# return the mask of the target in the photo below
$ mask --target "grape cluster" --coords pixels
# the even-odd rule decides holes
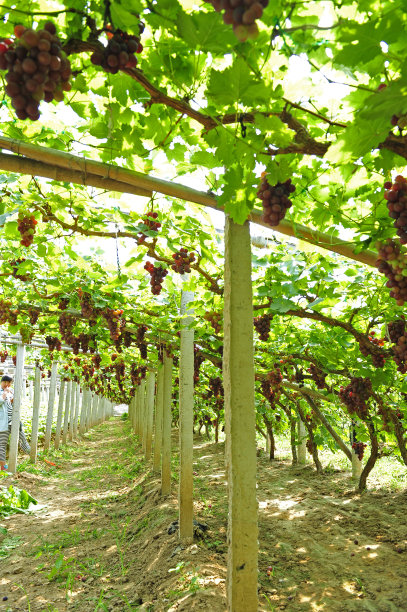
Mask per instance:
[[[350,383],[345,387],[340,387],[339,397],[342,402],[347,406],[349,413],[356,413],[359,418],[363,420],[368,416],[368,401],[371,395],[372,389],[372,385],[370,379],[366,378],[358,377],[356,378],[352,378]]]
[[[266,380],[261,380],[261,392],[264,397],[268,400],[271,408],[273,411],[276,407],[276,402],[280,396],[280,392],[279,387],[273,390],[271,386],[270,381]]]
[[[96,369],[98,369],[100,366],[102,359],[100,354],[97,353],[92,356],[92,361]]]
[[[56,33],[56,26],[51,22],[47,22],[43,29],[35,31],[18,24],[14,29],[15,37],[20,40],[3,42],[0,47],[0,69],[8,71],[5,78],[7,82],[5,89],[6,94],[10,96],[12,105],[19,119],[24,120],[28,118],[34,121],[38,120],[40,116],[39,106],[41,99],[49,103],[53,100],[62,101],[64,96],[63,92],[72,89],[69,81],[71,74],[70,63],[61,47],[61,42]]]
[[[117,340],[121,336],[122,320],[123,310],[117,309],[105,308],[102,312],[103,317],[105,318],[109,329],[110,337],[113,341]]]
[[[29,308],[28,310],[29,320],[31,325],[35,325],[37,323],[40,313],[40,311],[35,308]]]
[[[17,356],[15,355],[13,355],[12,358],[13,365],[16,366],[17,360]],[[45,374],[43,374],[42,377],[45,377]]]
[[[407,299],[407,258],[405,253],[401,251],[400,245],[389,238],[384,244],[378,245],[378,257],[376,261],[376,266],[380,272],[386,276],[388,280],[386,285],[390,290],[390,297],[394,298],[399,306],[403,306]]]
[[[58,337],[46,336],[45,340],[47,345],[50,352],[56,350],[60,351],[62,347],[61,342]]]
[[[385,200],[387,200],[387,205],[389,212],[389,216],[396,221],[394,221],[394,227],[397,228],[397,233],[401,244],[407,244],[407,179],[400,175],[397,175],[393,184],[390,180],[384,184],[385,191],[384,196]]]
[[[385,356],[379,347],[383,346],[385,340],[376,338],[370,335],[367,339],[359,339],[359,346],[361,353],[365,356],[370,355],[372,359],[373,365],[377,368],[383,368],[385,363]]]
[[[21,274],[18,272],[20,264],[25,262],[27,260],[24,258],[19,258],[15,260],[11,260],[8,262],[11,267],[12,271],[11,273],[14,278],[21,280],[24,282],[28,281],[30,279],[29,275],[23,274]]]
[[[168,274],[168,270],[165,269],[161,266],[155,266],[150,262],[146,262],[144,269],[150,274],[151,280],[150,278],[151,291],[153,295],[160,295],[162,288],[162,284],[166,275]]]
[[[277,388],[281,386],[283,379],[283,377],[280,368],[276,367],[267,374],[267,378],[270,384],[273,388]]]
[[[401,337],[405,335],[405,327],[406,325],[404,317],[401,317],[400,319],[390,322],[387,326],[388,334],[391,342],[396,344]]]
[[[0,324],[4,324],[9,321],[10,311],[11,313],[11,307],[12,305],[10,301],[6,300],[0,299]]]
[[[145,325],[139,325],[137,329],[137,333],[136,338],[137,342],[142,342],[148,329],[149,328]]]
[[[129,348],[133,342],[134,341],[134,337],[132,333],[128,331],[125,331],[123,335],[123,343],[126,348]]]
[[[144,379],[146,375],[147,371],[147,367],[145,366],[138,366],[136,362],[131,363],[130,372],[130,377],[134,386],[140,384],[142,379]]]
[[[8,356],[8,352],[7,350],[4,350],[0,351],[0,360],[3,364],[5,362]]]
[[[365,443],[361,442],[355,442],[352,444],[352,448],[357,456],[359,460],[362,460],[364,455],[364,451],[367,446]]]
[[[209,381],[209,386],[213,396],[216,397],[223,397],[224,393],[224,390],[221,378],[220,377],[216,377],[214,378],[210,378]]]
[[[96,314],[91,295],[89,293],[78,291],[80,298],[81,313],[84,318],[89,319],[94,319]]]
[[[68,344],[71,344],[71,340],[74,336],[73,335],[73,329],[76,323],[76,319],[72,315],[63,312],[59,317],[58,321],[59,329],[62,340]]]
[[[145,360],[146,359],[147,359],[148,354],[147,343],[143,341],[137,343],[137,347],[139,348],[140,353],[140,357]]]
[[[81,332],[78,337],[79,342],[83,353],[87,353],[89,349],[89,343],[91,339],[91,336],[83,332]]]
[[[69,298],[61,298],[58,305],[58,309],[61,310],[66,310],[69,304]]]
[[[113,74],[117,74],[120,69],[127,68],[132,68],[136,66],[138,62],[135,53],[142,53],[143,47],[138,36],[128,34],[119,29],[113,32],[109,27],[108,32],[108,41],[107,46],[100,50],[95,51],[91,56],[91,61],[94,65],[101,66],[107,72]],[[144,29],[144,25],[140,22],[139,25],[139,33],[141,34]]]
[[[266,315],[259,316],[254,318],[254,326],[256,330],[259,335],[260,340],[265,341],[269,340],[270,328],[270,323],[273,315],[266,314]]]
[[[138,244],[142,244],[147,240],[147,235],[143,232],[148,231],[153,231],[157,232],[161,227],[161,222],[157,221],[158,215],[155,211],[150,211],[145,214],[142,218],[142,224],[146,227],[140,228],[139,232],[137,236],[137,240]]]
[[[23,246],[28,247],[33,243],[35,231],[35,226],[38,224],[34,216],[27,216],[26,212],[20,211],[18,215],[18,230],[21,236],[20,244]]]
[[[221,325],[222,317],[221,313],[213,312],[206,312],[204,315],[204,319],[208,321],[212,326],[215,331],[215,333],[220,333],[222,329],[222,323]]]
[[[256,20],[261,18],[264,8],[267,7],[269,0],[208,0],[217,12],[224,10],[223,17],[224,24],[233,25],[233,29],[236,36],[241,43],[249,39],[255,39],[259,32]]]
[[[307,371],[311,374],[311,376],[315,383],[318,389],[322,389],[325,388],[326,384],[325,380],[326,376],[322,370],[315,365],[316,364],[311,363],[310,366]]]
[[[172,255],[174,262],[171,266],[172,270],[180,274],[187,274],[191,273],[191,264],[195,261],[195,257],[194,253],[188,253],[188,250],[185,248],[180,248],[180,250]]]
[[[263,172],[261,176],[261,183],[257,195],[262,200],[263,210],[263,221],[272,226],[277,226],[285,216],[287,210],[292,206],[292,202],[288,196],[295,191],[295,187],[292,183],[290,178],[283,183],[278,183],[272,187],[267,180],[267,173]]]

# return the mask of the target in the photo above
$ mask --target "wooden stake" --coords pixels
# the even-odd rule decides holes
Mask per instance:
[[[252,289],[251,276],[251,252],[249,224],[237,225],[227,216],[225,228],[225,258],[224,347],[223,361],[226,437],[226,456],[229,506],[228,521],[227,606],[230,612],[258,612],[257,577],[258,536],[256,488],[256,454],[254,380],[253,323]]]
[[[16,366],[14,384],[14,398],[13,405],[12,422],[10,438],[8,471],[14,474],[17,470],[17,460],[18,450],[21,402],[23,391],[22,387],[24,370],[25,348],[24,344],[17,345]]]
[[[38,436],[39,422],[40,400],[40,395],[41,373],[40,368],[36,365],[35,370],[34,396],[33,399],[33,407],[32,428],[30,444],[31,448],[30,457],[30,462],[35,463],[37,458]]]
[[[58,364],[57,360],[53,360],[51,368],[51,374],[49,395],[48,402],[48,408],[46,422],[46,427],[44,443],[44,450],[49,450],[51,438],[53,418],[54,407],[56,391],[57,373]]]
[[[180,338],[179,390],[179,423],[180,457],[179,506],[179,536],[182,543],[189,544],[193,539],[193,419],[194,397],[194,331],[192,327],[193,321],[193,310],[187,307],[194,300],[193,292],[182,291],[181,296],[181,317],[182,315]]]
[[[171,423],[172,419],[171,408],[172,378],[172,370],[173,362],[172,358],[168,357],[164,350],[164,382],[163,405],[163,418],[162,441],[162,457],[161,480],[161,495],[164,496],[171,494]]]

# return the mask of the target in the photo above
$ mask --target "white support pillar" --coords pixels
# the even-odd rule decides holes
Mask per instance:
[[[33,403],[34,395],[33,396],[34,388],[33,382],[31,379],[29,382],[29,399],[30,403]]]
[[[162,435],[163,402],[164,376],[164,368],[161,364],[158,369],[157,384],[156,409],[155,414],[154,450],[153,459],[153,472],[160,472],[161,466]]]
[[[53,417],[56,390],[57,374],[58,363],[57,360],[54,360],[51,367],[51,372],[50,387],[47,413],[46,424],[45,438],[44,443],[44,450],[49,450],[51,438]]]
[[[179,538],[185,544],[193,542],[193,420],[194,398],[194,347],[193,310],[188,307],[189,303],[195,298],[193,292],[182,291],[181,298],[181,317],[179,380],[179,424],[180,458],[179,503]]]
[[[56,432],[54,444],[54,449],[58,449],[60,444],[63,413],[64,404],[65,398],[65,392],[66,382],[64,378],[62,378],[60,383],[60,387],[58,403],[58,407],[56,428]]]
[[[138,437],[139,442],[141,445],[142,433],[142,423],[141,418],[142,396],[141,381],[137,388],[136,395],[136,401],[135,424],[135,432]]]
[[[171,491],[171,424],[172,420],[171,407],[172,381],[172,372],[173,362],[172,358],[168,357],[164,350],[164,383],[163,406],[163,419],[162,442],[162,454],[161,477],[161,495],[164,496],[169,495]]]
[[[77,383],[73,381],[72,380],[71,390],[70,407],[69,420],[69,424],[68,437],[71,442],[73,439],[74,419],[76,400],[76,391]]]
[[[144,453],[145,447],[145,404],[146,406],[145,397],[145,393],[146,381],[147,380],[143,379],[140,384],[139,406],[140,424],[140,432],[139,437],[142,447]]]
[[[306,464],[306,451],[307,431],[303,422],[300,417],[298,418],[297,425],[298,444],[297,451],[297,459],[299,464]]]
[[[147,385],[146,402],[146,436],[145,457],[146,461],[149,461],[151,457],[152,445],[152,436],[154,413],[154,402],[155,380],[155,373],[151,370],[148,375]]]
[[[90,389],[89,394],[89,405],[87,413],[86,427],[86,431],[89,431],[93,426],[93,414],[94,394]]]
[[[38,437],[39,421],[40,399],[40,392],[41,372],[38,366],[36,366],[35,371],[35,381],[33,399],[33,407],[32,428],[30,444],[31,448],[30,457],[31,462],[35,464],[37,457]]]
[[[67,383],[66,392],[65,402],[64,423],[63,427],[62,444],[66,444],[68,436],[69,419],[71,402],[72,390],[73,383],[70,379]]]
[[[17,460],[19,436],[20,414],[23,388],[22,390],[25,354],[25,346],[22,344],[17,345],[16,364],[14,384],[14,391],[13,412],[10,439],[8,471],[12,473],[15,473],[17,469]]]
[[[356,481],[359,481],[363,468],[363,464],[361,460],[359,459],[358,454],[353,450],[355,449],[351,449],[352,455],[352,479]]]
[[[228,555],[226,588],[227,592],[227,608],[229,612],[258,612],[258,532],[256,486],[256,453],[254,380],[253,313],[251,273],[251,248],[249,222],[239,226],[226,216],[225,235],[225,255],[224,334],[223,372],[224,381],[226,440],[226,463],[228,479]]]
[[[73,427],[73,434],[74,438],[77,438],[78,434],[78,421],[80,408],[81,398],[81,389],[79,384],[76,385],[75,404],[74,420]]]
[[[84,387],[82,391],[82,403],[80,415],[79,429],[79,433],[81,436],[85,433],[86,429],[86,414],[88,406],[89,396],[89,392],[88,388]]]

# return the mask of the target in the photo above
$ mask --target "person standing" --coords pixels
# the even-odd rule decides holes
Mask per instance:
[[[12,415],[13,409],[13,392],[11,388],[12,378],[5,374],[1,379],[0,384],[0,469],[3,471],[7,469],[5,462],[6,460],[6,451],[8,442],[9,434],[11,430]],[[20,420],[19,431],[19,448],[25,453],[30,454],[31,449],[24,433],[22,424]],[[7,416],[7,429],[4,429],[4,412]]]

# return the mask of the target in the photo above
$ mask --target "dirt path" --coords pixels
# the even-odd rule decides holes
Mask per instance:
[[[45,507],[31,515],[16,515],[0,522],[8,528],[9,556],[0,560],[0,610],[13,612],[115,611],[225,611],[226,520],[227,512],[223,446],[197,440],[195,451],[195,517],[210,527],[205,537],[186,549],[179,547],[176,533],[168,535],[168,527],[177,517],[176,480],[172,497],[160,499],[158,478],[147,469],[127,423],[117,418],[102,425],[77,444],[72,444],[52,460],[59,466],[53,467],[40,462],[37,474],[25,472],[8,481],[28,490]],[[352,493],[348,477],[341,473],[318,478],[310,468],[294,468],[283,462],[269,463],[263,456],[259,461],[260,548],[259,581],[262,610],[348,612],[359,611],[396,612],[407,611],[407,494],[366,493],[363,497]],[[174,455],[173,466],[175,479],[179,459]]]

